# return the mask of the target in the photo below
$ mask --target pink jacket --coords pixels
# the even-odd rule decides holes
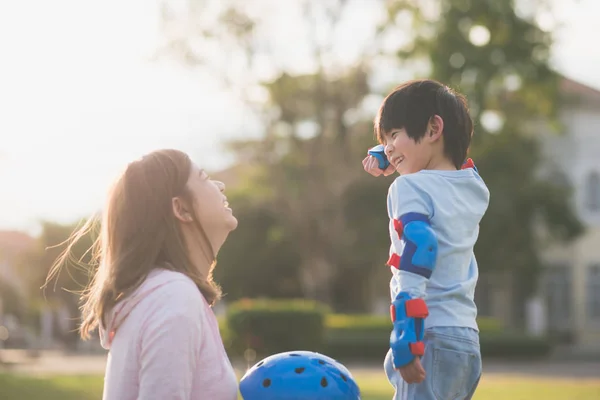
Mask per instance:
[[[151,273],[142,285],[130,296],[117,304],[107,318],[107,326],[99,328],[102,346],[109,351],[105,377],[103,400],[236,400],[238,391],[236,375],[225,352],[214,313],[192,280],[180,273],[157,268]]]

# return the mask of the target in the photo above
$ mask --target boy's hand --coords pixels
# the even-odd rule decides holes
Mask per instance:
[[[363,166],[365,171],[370,174],[376,177],[381,175],[388,176],[395,172],[395,168],[391,165],[388,166],[384,172],[379,167],[378,161],[374,156],[368,155],[363,161]]]
[[[422,365],[419,357],[415,357],[412,362],[398,369],[404,381],[409,384],[420,383],[425,379],[425,371]]]

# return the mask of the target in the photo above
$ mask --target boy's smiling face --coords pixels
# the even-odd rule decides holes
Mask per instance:
[[[442,132],[443,130],[443,120],[438,116],[434,116],[431,123],[427,125],[425,135],[417,141],[408,136],[407,132],[404,128],[392,129],[383,136],[386,156],[397,172],[402,175],[411,174],[426,169],[436,169],[441,167],[440,161],[444,160]],[[446,169],[445,166],[441,169]]]
[[[403,127],[402,129],[394,129],[384,135],[385,141],[384,143],[386,156],[388,157],[389,162],[393,165],[397,172],[403,175],[414,173],[420,171],[425,163],[423,163],[424,154],[423,150],[423,141],[416,142],[407,135],[406,131]]]

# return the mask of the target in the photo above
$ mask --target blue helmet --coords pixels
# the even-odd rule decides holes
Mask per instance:
[[[319,400],[360,400],[360,390],[348,369],[334,359],[315,352],[303,351],[292,351],[270,356],[259,362],[246,372],[240,382],[240,391],[244,400],[302,400],[306,399]]]

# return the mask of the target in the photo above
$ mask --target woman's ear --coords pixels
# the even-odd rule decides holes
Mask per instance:
[[[172,204],[173,212],[175,217],[182,222],[187,223],[194,221],[191,214],[188,210],[185,203],[182,199],[178,197],[174,197],[172,200]]]
[[[435,115],[430,119],[427,130],[426,137],[430,142],[434,142],[438,140],[442,137],[444,126],[444,121],[439,115]]]

